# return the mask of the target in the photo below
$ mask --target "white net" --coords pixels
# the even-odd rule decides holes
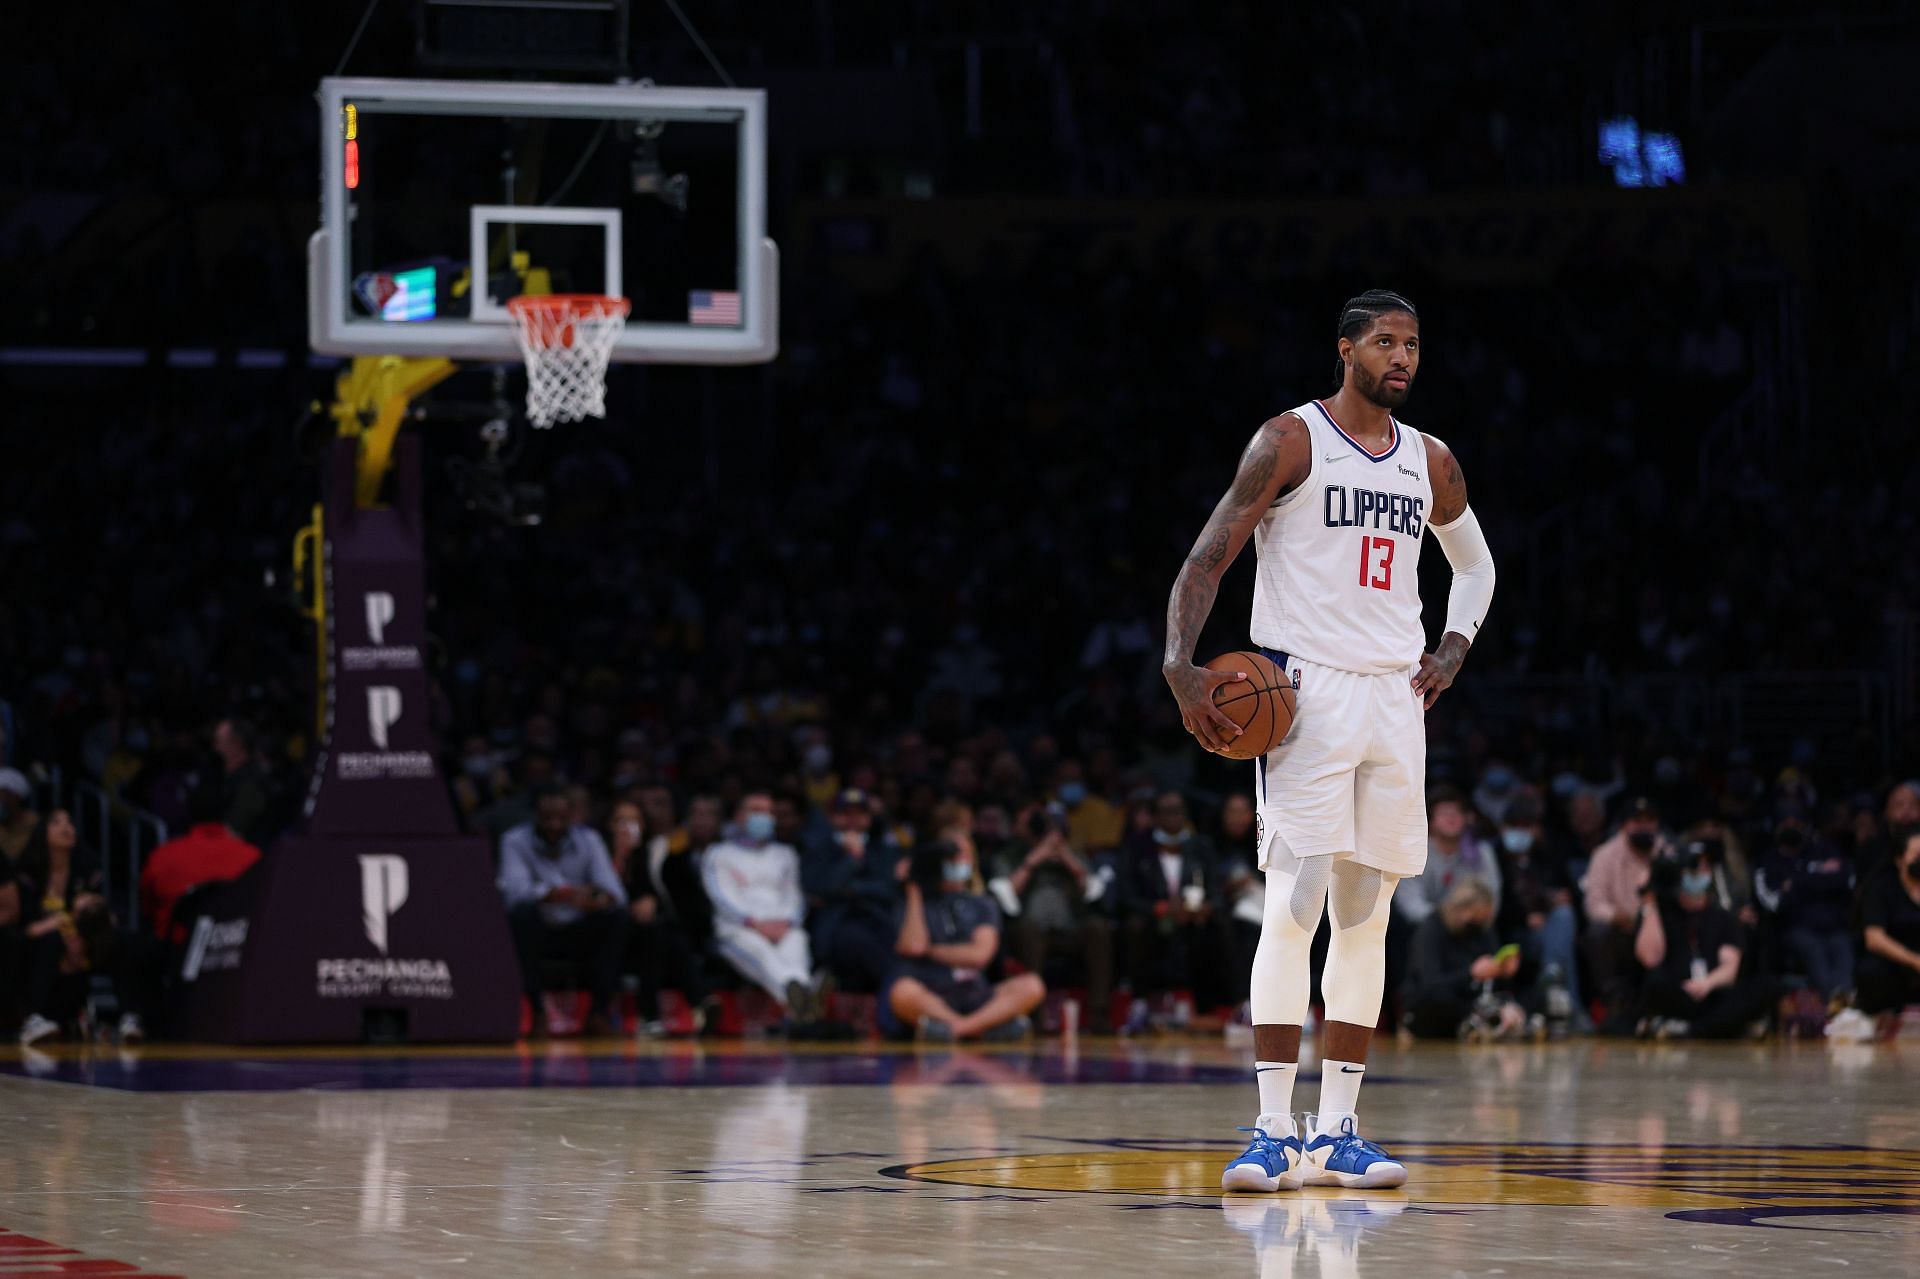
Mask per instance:
[[[606,377],[611,351],[625,325],[631,304],[624,298],[592,295],[552,295],[516,297],[507,302],[528,372],[527,413],[534,426],[542,428],[587,417],[605,417]]]

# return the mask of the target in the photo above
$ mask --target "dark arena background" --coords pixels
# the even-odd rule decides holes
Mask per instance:
[[[1920,524],[1920,7],[1904,0],[1737,4],[756,3],[722,0],[390,0],[195,6],[24,5],[9,15],[0,178],[0,777],[0,1275],[987,1274],[1920,1274]],[[1498,567],[1498,591],[1456,682],[1426,714],[1428,868],[1391,897],[1385,989],[1360,1114],[1409,1175],[1401,1188],[1221,1193],[1257,1108],[1249,976],[1265,906],[1254,768],[1200,749],[1162,673],[1169,589],[1261,422],[1334,389],[1342,303],[1377,287],[1417,305],[1422,364],[1404,416],[1452,447]],[[1226,571],[1196,658],[1249,647],[1255,552]],[[1420,568],[1430,649],[1447,619],[1448,559],[1430,547]],[[1329,1033],[1315,985],[1296,1105],[1310,1109]]]

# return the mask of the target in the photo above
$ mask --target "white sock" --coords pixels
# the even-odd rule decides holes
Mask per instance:
[[[1322,1061],[1321,1091],[1318,1116],[1315,1127],[1317,1133],[1337,1132],[1343,1119],[1355,1118],[1357,1098],[1365,1071],[1364,1063],[1344,1062],[1329,1058]]]
[[[1290,1116],[1292,1094],[1297,1074],[1297,1063],[1284,1063],[1256,1060],[1255,1067],[1263,1122],[1269,1116]]]

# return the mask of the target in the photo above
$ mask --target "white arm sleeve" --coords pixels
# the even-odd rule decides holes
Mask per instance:
[[[1470,641],[1476,639],[1491,603],[1496,575],[1492,554],[1476,516],[1469,507],[1449,525],[1429,525],[1453,569],[1445,626],[1445,631],[1459,633]]]

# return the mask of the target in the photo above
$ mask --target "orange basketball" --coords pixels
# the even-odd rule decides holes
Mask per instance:
[[[1232,759],[1256,759],[1282,743],[1296,715],[1296,694],[1290,682],[1276,664],[1258,652],[1234,651],[1220,655],[1204,665],[1213,672],[1243,672],[1248,679],[1222,684],[1214,690],[1215,704],[1244,731],[1219,754]]]

